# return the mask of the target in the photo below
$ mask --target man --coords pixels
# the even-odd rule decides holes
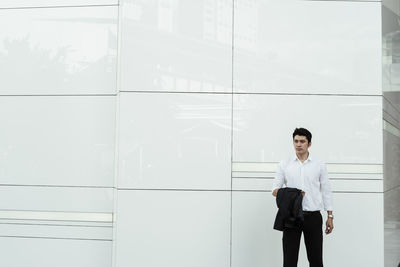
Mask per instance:
[[[308,150],[311,145],[312,134],[306,128],[296,128],[293,133],[293,144],[296,152],[290,157],[282,161],[278,164],[275,178],[273,183],[272,194],[276,197],[278,190],[284,185],[302,190],[303,197],[302,206],[304,217],[304,221],[299,229],[295,228],[284,228],[282,242],[283,243],[284,267],[295,267],[297,266],[300,243],[302,232],[304,235],[304,240],[307,252],[307,257],[311,267],[323,267],[322,245],[323,241],[322,226],[322,218],[320,210],[324,209],[328,214],[326,225],[325,233],[330,234],[333,229],[333,205],[332,194],[326,166],[325,162],[311,155]]]

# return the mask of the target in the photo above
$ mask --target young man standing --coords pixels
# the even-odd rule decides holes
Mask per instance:
[[[284,267],[295,267],[297,266],[300,243],[302,232],[304,235],[304,240],[307,252],[307,257],[311,267],[323,267],[323,261],[322,250],[323,246],[322,219],[320,210],[324,209],[328,214],[326,225],[325,233],[330,234],[333,229],[333,205],[332,194],[326,166],[325,162],[311,155],[308,149],[311,145],[311,134],[306,128],[296,128],[293,134],[293,142],[295,153],[287,159],[281,161],[278,165],[276,175],[273,183],[272,194],[276,197],[278,190],[284,185],[302,190],[303,196],[302,206],[304,217],[304,221],[300,228],[284,228],[282,241],[283,243]]]

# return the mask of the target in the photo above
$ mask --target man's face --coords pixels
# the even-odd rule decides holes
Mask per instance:
[[[307,152],[309,147],[311,146],[311,142],[308,142],[307,138],[304,136],[295,135],[294,139],[293,140],[294,147],[296,151],[296,153],[301,153],[299,154],[305,153]]]

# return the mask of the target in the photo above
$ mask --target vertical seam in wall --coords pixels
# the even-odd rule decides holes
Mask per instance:
[[[230,196],[230,255],[229,266],[231,267],[232,265],[232,231],[233,209],[233,183],[232,174],[233,152],[233,112],[234,98],[233,100],[234,94],[233,95],[234,87],[234,16],[235,4],[235,0],[232,0],[232,32],[231,47],[232,45],[231,54],[231,90],[232,88],[231,95],[231,153],[230,174],[231,179]]]
[[[120,65],[121,40],[122,32],[122,20],[121,11],[120,0],[118,0],[117,27],[117,47],[116,86],[116,91],[115,122],[115,138],[114,142],[115,146],[114,153],[114,168],[113,187],[114,185],[113,194],[113,207],[112,236],[112,240],[111,266],[116,266],[116,240],[117,242],[116,233],[117,229],[116,224],[117,220],[118,196],[118,187],[117,189],[118,182],[119,166],[118,162],[119,158],[119,131],[120,119],[119,121],[120,113]]]

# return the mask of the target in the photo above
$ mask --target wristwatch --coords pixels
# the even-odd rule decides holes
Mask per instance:
[[[332,215],[328,215],[328,217],[334,219],[334,216]]]

